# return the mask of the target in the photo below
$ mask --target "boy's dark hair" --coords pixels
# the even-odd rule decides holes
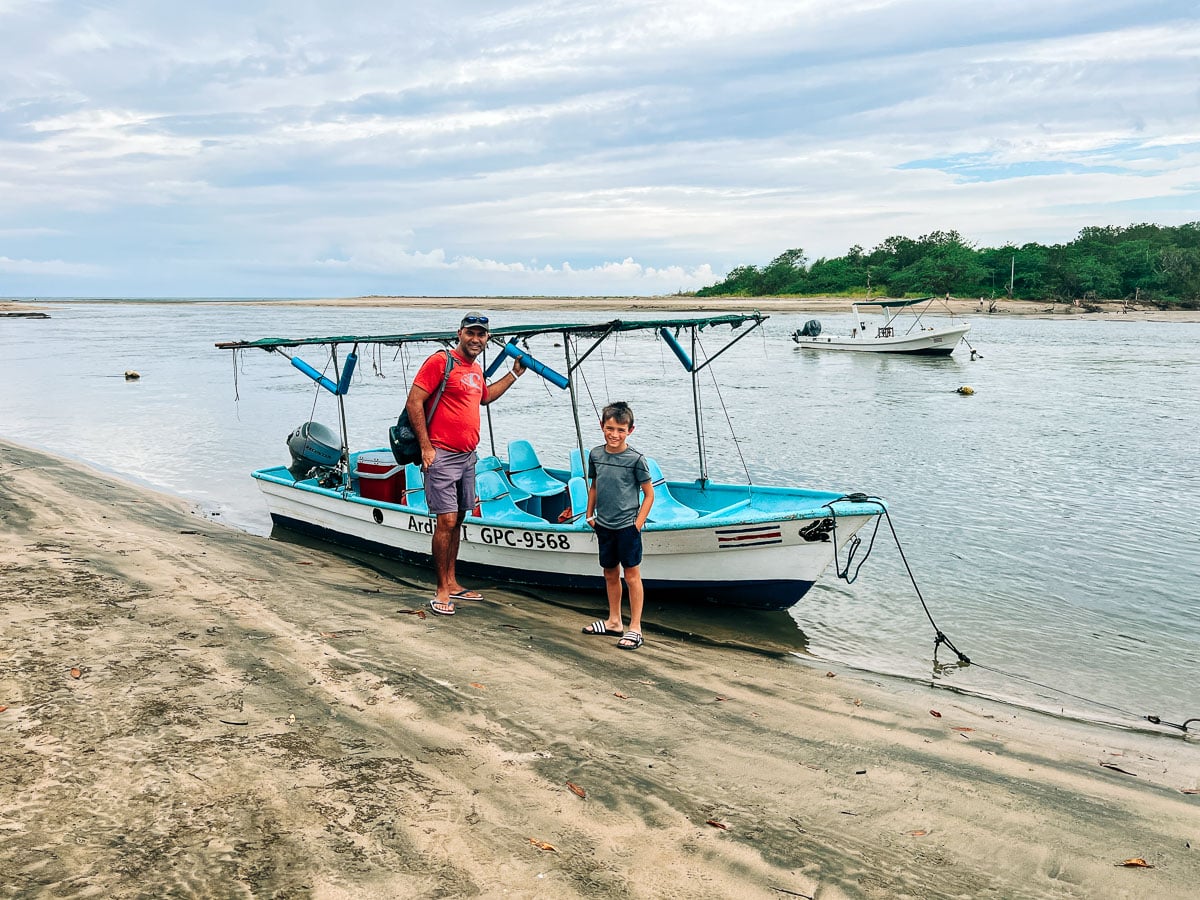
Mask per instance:
[[[603,411],[601,417],[601,424],[611,419],[619,424],[627,426],[631,428],[634,426],[634,415],[632,410],[626,402],[622,401],[615,401],[606,406]]]

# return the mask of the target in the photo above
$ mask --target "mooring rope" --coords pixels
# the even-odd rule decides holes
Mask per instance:
[[[839,502],[870,503],[879,505],[886,520],[906,571],[923,609],[935,633],[934,660],[936,666],[938,647],[944,644],[954,653],[963,666],[972,666],[1096,706],[1159,725],[1177,729],[1187,734],[1189,723],[1200,722],[1200,717],[1189,718],[1182,723],[1170,722],[1156,715],[1140,714],[1127,709],[1070,692],[1064,689],[982,663],[974,662],[957,648],[938,626],[920,589],[888,511],[881,498],[859,493],[852,493],[825,504],[831,511],[835,570],[840,579],[852,584],[871,553],[880,522],[878,517],[865,554],[851,576],[850,571],[851,563],[862,542],[855,534],[845,546],[849,548],[845,568],[841,568],[838,561],[837,520],[832,505]]]

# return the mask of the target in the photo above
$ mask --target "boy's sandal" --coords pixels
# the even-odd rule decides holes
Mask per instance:
[[[588,635],[602,635],[612,633],[603,620],[597,620],[589,625],[582,628],[581,633]]]
[[[442,600],[435,596],[429,602],[429,606],[434,613],[447,616],[455,614],[455,605],[453,601],[446,600]]]
[[[642,646],[644,642],[641,633],[633,630],[626,632],[616,645],[619,649],[628,650],[636,650]]]

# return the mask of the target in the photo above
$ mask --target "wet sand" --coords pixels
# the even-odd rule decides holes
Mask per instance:
[[[665,619],[648,623],[645,648],[633,654],[578,632],[603,599],[579,611],[482,584],[488,596],[451,618],[417,616],[432,588],[419,574],[400,579],[321,550],[232,531],[194,514],[185,504],[36,451],[0,442],[0,897],[61,897],[811,897],[1186,897],[1200,890],[1200,749],[1197,740],[1081,725],[916,684],[878,681],[726,639],[701,639]],[[1120,866],[1136,856],[1154,868]]]

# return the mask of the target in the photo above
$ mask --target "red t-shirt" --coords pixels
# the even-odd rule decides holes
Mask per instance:
[[[476,449],[480,438],[480,408],[486,393],[483,370],[478,362],[469,362],[454,349],[454,366],[431,422],[429,416],[434,394],[438,391],[445,373],[446,359],[445,352],[440,351],[432,355],[423,363],[414,380],[413,384],[429,392],[425,407],[430,440],[434,447],[456,452],[468,452]]]

